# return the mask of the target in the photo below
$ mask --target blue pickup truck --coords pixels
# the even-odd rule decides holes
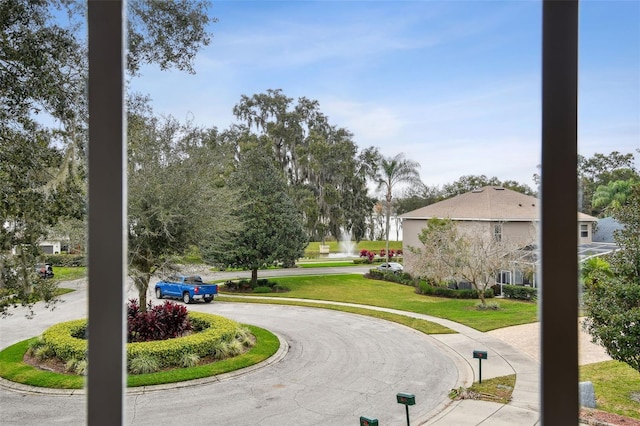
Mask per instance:
[[[156,283],[155,288],[155,294],[157,299],[168,298],[174,298],[181,299],[184,303],[188,304],[194,301],[202,300],[206,303],[212,302],[218,293],[218,286],[215,284],[205,284],[200,276],[195,275],[189,276],[174,275]]]

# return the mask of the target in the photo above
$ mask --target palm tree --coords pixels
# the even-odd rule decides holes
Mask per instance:
[[[420,182],[420,178],[418,170],[421,165],[416,161],[405,159],[403,153],[400,153],[395,156],[387,158],[382,156],[379,157],[376,169],[374,173],[374,179],[378,186],[378,191],[384,190],[386,192],[385,196],[386,204],[386,225],[385,229],[386,247],[386,262],[389,262],[389,235],[391,211],[391,205],[393,190],[396,184]]]
[[[621,180],[609,182],[607,185],[602,185],[597,188],[593,196],[592,205],[595,208],[601,208],[602,212],[606,213],[608,208],[617,208],[625,204],[632,191],[632,188],[636,182],[633,178],[625,181]]]

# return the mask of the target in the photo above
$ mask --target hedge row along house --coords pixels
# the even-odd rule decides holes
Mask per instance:
[[[537,198],[498,186],[486,186],[415,210],[401,215],[403,236],[403,249],[405,260],[405,270],[411,274],[411,256],[415,256],[409,248],[424,247],[418,237],[429,219],[451,219],[461,234],[473,234],[497,241],[508,242],[515,252],[509,268],[495,271],[495,284],[508,284],[538,286],[537,267],[539,259],[537,239],[540,222],[540,206]],[[597,218],[577,211],[578,221],[576,235],[579,257],[583,260],[591,256],[604,254],[615,249],[616,245],[611,243],[593,241]]]

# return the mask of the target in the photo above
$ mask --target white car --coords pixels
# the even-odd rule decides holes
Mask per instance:
[[[398,263],[392,262],[387,263],[385,262],[378,266],[377,269],[378,271],[385,272],[399,273],[403,271],[403,267],[402,265]]]

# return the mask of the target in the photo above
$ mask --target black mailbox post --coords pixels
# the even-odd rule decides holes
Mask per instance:
[[[405,405],[407,422],[407,426],[410,426],[409,411],[408,407],[411,405],[415,405],[415,394],[403,393],[402,392],[397,394],[397,402]]]
[[[482,383],[482,370],[481,368],[483,359],[487,359],[488,357],[487,351],[474,350],[473,353],[473,358],[477,358],[479,361],[479,383]]]
[[[488,357],[487,352],[488,351],[484,351],[474,350],[473,353],[473,357],[476,358],[481,359],[485,359]]]
[[[406,405],[415,405],[415,395],[406,393],[398,393],[397,396],[397,402]]]

